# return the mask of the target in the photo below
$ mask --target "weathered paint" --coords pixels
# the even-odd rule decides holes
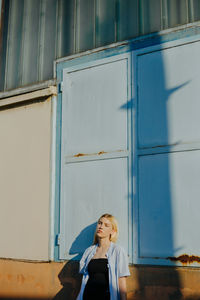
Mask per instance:
[[[170,259],[172,261],[179,261],[184,265],[190,264],[195,262],[200,263],[200,257],[195,255],[181,254],[183,255],[181,255],[177,257],[169,257],[166,259]]]
[[[70,261],[57,263],[53,262],[31,262],[0,259],[0,299],[48,299],[61,300],[66,299],[71,300],[75,300],[79,290],[81,279],[78,273],[78,262]],[[189,300],[196,300],[200,298],[200,273],[198,269],[181,267],[177,268],[137,266],[139,267],[130,266],[131,276],[127,278],[128,300],[151,300],[160,299],[169,300],[174,299]]]
[[[74,157],[88,156],[91,155],[103,155],[108,153],[112,154],[111,153],[113,154],[119,152],[126,152],[123,150],[117,150],[112,152],[108,152],[101,150],[103,151],[99,151],[98,153],[79,153],[74,155]]]
[[[0,297],[17,298],[49,298],[53,297],[60,288],[59,280],[57,276],[64,265],[64,263],[59,264],[51,263],[39,263],[16,261],[10,260],[6,260],[0,259]]]
[[[100,151],[97,153],[88,154],[84,153],[79,153],[73,156],[76,157],[86,156],[93,155],[102,155],[107,153],[109,152],[104,151]],[[119,150],[120,153],[122,150]]]
[[[90,154],[77,153],[79,154],[74,155],[74,157],[79,157],[88,155]]]

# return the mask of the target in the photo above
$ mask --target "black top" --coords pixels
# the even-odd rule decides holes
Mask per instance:
[[[101,258],[97,259],[93,259],[89,262],[88,267],[89,278],[85,287],[84,293],[83,296],[83,300],[108,300],[110,299],[109,288],[109,283],[108,266],[108,262],[107,258]]]

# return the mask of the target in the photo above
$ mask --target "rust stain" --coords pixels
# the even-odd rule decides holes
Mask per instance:
[[[79,153],[73,156],[76,157],[80,157],[94,155],[101,155],[106,153],[108,152],[102,151],[101,151],[97,153],[84,154],[86,153]]]
[[[105,151],[102,151],[98,152],[98,155],[101,155],[107,153]]]
[[[183,264],[189,264],[195,262],[196,262],[200,263],[200,258],[199,256],[191,255],[191,256],[186,254],[182,254],[184,255],[181,255],[177,257],[168,257],[166,258],[172,261],[178,261],[182,263]]]
[[[84,153],[80,153],[73,155],[73,157],[77,157],[78,158],[79,157],[88,156],[101,155],[109,153],[108,152],[102,150],[102,151],[97,152],[99,153],[90,153],[88,154]],[[115,151],[112,153],[117,152],[122,152],[125,150],[118,150],[116,151]]]
[[[73,156],[76,157],[86,156],[88,154],[79,153]]]

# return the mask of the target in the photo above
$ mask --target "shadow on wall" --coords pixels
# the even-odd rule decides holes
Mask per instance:
[[[84,228],[76,238],[72,244],[70,248],[69,253],[71,255],[77,255],[73,257],[73,260],[80,260],[85,249],[92,245],[93,244],[94,234],[96,229],[97,223],[97,222],[94,223]]]
[[[79,261],[85,249],[92,245],[93,241],[93,239],[97,223],[93,223],[82,230],[72,244],[69,253],[71,255],[76,255],[71,260],[66,263],[61,271],[58,276],[60,282],[63,287],[56,295],[53,299],[54,300],[75,300],[78,295],[80,288],[81,284],[82,276],[79,272]]]
[[[137,79],[136,86],[138,87],[137,94],[137,98],[132,99],[119,108],[123,110],[132,110],[137,117],[137,131],[135,145],[133,145],[134,153],[138,149],[146,149],[146,153],[137,156],[138,170],[134,170],[135,166],[132,166],[132,172],[133,176],[137,176],[137,187],[130,196],[134,204],[137,200],[137,213],[137,218],[133,218],[134,227],[138,229],[136,233],[138,244],[134,246],[137,247],[137,255],[136,264],[141,264],[142,258],[145,264],[145,259],[153,261],[160,259],[165,261],[170,257],[176,257],[176,243],[174,235],[173,204],[171,182],[170,153],[151,153],[151,148],[158,149],[163,146],[170,145],[169,124],[170,117],[168,111],[168,102],[172,95],[180,89],[187,85],[190,82],[184,82],[180,85],[169,88],[169,82],[166,72],[166,64],[164,59],[163,50],[144,54],[137,57],[137,70],[133,77]],[[159,277],[156,282],[154,281],[156,272],[152,272],[152,279],[148,267],[145,269],[138,267],[135,269],[138,286],[133,299],[172,299],[176,300],[185,299],[182,294],[180,278],[176,268],[171,267],[170,272],[172,280],[163,280]],[[158,45],[162,42],[160,35],[155,38]]]
[[[61,290],[57,293],[53,300],[75,300],[78,295],[80,289],[82,276],[79,273],[79,263],[80,262],[71,260],[72,261],[67,262],[59,274],[58,277],[62,286],[63,286]]]

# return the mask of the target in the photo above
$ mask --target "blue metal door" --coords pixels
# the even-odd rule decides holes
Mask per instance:
[[[191,256],[196,257],[200,256],[200,242],[195,233],[200,224],[199,218],[200,202],[200,187],[199,183],[200,165],[200,120],[199,116],[200,106],[199,96],[200,92],[200,63],[199,59],[200,47],[200,41],[185,41],[167,43],[163,48],[159,46],[141,50],[135,55],[136,66],[135,71],[137,75],[135,81],[138,87],[137,99],[138,135],[137,155],[138,167],[138,187],[137,198],[138,202],[137,209],[138,221],[137,226],[138,230],[137,235],[137,251],[136,262],[141,263],[170,264],[177,260],[179,265],[183,257],[189,261]],[[199,261],[194,259],[193,266]]]
[[[63,69],[63,78],[62,117],[62,143],[61,176],[61,193],[60,258],[70,258],[80,254],[92,243],[94,231],[98,217],[105,212],[115,215],[119,222],[120,230],[119,242],[129,251],[129,197],[128,193],[129,187],[129,170],[130,158],[128,131],[128,111],[123,108],[127,103],[130,96],[129,55],[126,54],[112,58],[103,59],[98,61]]]

